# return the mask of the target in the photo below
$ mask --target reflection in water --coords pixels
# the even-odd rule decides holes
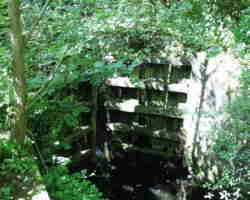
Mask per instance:
[[[138,190],[136,194],[136,200],[175,200],[176,198],[170,191],[167,185],[162,185],[158,184],[150,187],[143,186],[140,188]]]
[[[107,159],[102,159],[103,154],[104,155],[103,151],[98,147],[96,150],[97,157],[101,158],[97,164],[97,176],[100,175],[98,180],[95,181],[104,193],[107,198],[111,200],[176,200],[177,187],[176,183],[176,179],[181,177],[184,169],[180,170],[175,169],[181,164],[175,161],[173,165],[169,164],[170,160],[164,160],[160,157],[153,155],[149,155],[144,153],[133,151],[126,152],[122,153],[122,156],[115,156],[110,163],[105,160]],[[105,178],[104,176],[105,174],[109,175]]]
[[[159,184],[153,187],[150,187],[149,190],[153,195],[154,198],[152,199],[159,200],[175,200],[176,198],[170,191],[167,185],[161,185]]]

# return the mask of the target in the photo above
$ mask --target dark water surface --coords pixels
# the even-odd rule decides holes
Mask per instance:
[[[107,197],[111,200],[163,200],[161,199],[169,200],[173,199],[177,192],[176,183],[176,179],[181,179],[186,178],[187,174],[187,170],[182,167],[182,161],[174,158],[166,160],[161,157],[156,156],[134,151],[129,152],[125,152],[121,155],[114,158],[110,165],[110,175],[105,182],[103,178],[98,179],[94,180],[106,197]]]

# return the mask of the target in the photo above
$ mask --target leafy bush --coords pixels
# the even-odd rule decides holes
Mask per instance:
[[[86,176],[84,171],[83,171],[79,173],[75,173],[72,175],[68,175],[68,173],[67,168],[63,166],[58,166],[60,167],[55,167],[50,169],[48,174],[45,176],[47,187],[50,193],[50,195],[53,199],[58,200],[97,200],[101,199],[102,194],[99,192],[95,185],[93,185],[90,181],[86,180]]]
[[[27,197],[34,194],[37,191],[31,191],[35,185],[40,183],[41,180],[39,175],[37,166],[34,158],[31,157],[28,153],[21,150],[20,146],[8,141],[2,139],[0,142],[0,199],[5,200],[10,200],[14,199]]]
[[[39,188],[38,185],[42,183],[42,180],[38,170],[37,165],[35,158],[31,156],[17,145],[12,142],[2,140],[0,143],[0,197],[1,200],[12,200],[20,198],[30,199],[36,193]],[[95,186],[90,181],[86,180],[85,172],[77,173],[69,175],[66,166],[60,166],[58,167],[54,167],[49,169],[48,173],[44,176],[44,180],[51,197],[55,200],[100,200],[102,195]]]

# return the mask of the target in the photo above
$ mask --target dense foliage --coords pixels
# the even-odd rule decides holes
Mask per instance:
[[[36,171],[35,161],[40,162],[44,160],[49,163],[53,162],[53,156],[58,148],[71,149],[70,145],[64,141],[66,137],[77,131],[80,126],[81,114],[90,112],[88,108],[76,94],[82,81],[88,81],[95,86],[103,86],[107,78],[126,74],[135,80],[133,68],[140,63],[147,61],[156,61],[168,59],[173,57],[189,59],[196,56],[197,52],[206,51],[209,57],[214,57],[222,51],[233,51],[242,58],[244,64],[249,65],[250,25],[250,8],[248,0],[207,0],[203,1],[193,0],[152,1],[148,0],[87,0],[55,1],[23,0],[21,6],[24,29],[26,50],[25,54],[28,95],[28,110],[27,114],[29,130],[29,152],[25,153],[17,146],[2,139],[0,149],[1,170],[0,174],[1,180],[14,180],[8,185],[0,181],[0,198],[12,199],[11,195],[14,191],[18,193],[16,186],[17,182],[27,188],[39,181],[39,177],[29,175]],[[225,163],[225,168],[215,182],[207,184],[213,195],[221,194],[225,190],[231,199],[248,198],[247,189],[249,185],[249,147],[250,101],[249,97],[250,79],[249,67],[242,72],[240,93],[228,107],[228,119],[217,132],[217,137],[213,151],[221,162]],[[11,57],[10,42],[8,34],[9,28],[9,19],[7,13],[7,1],[2,0],[0,4],[0,106],[0,137],[7,137],[11,129],[11,123],[14,106],[11,67]],[[52,168],[45,177],[49,186],[53,185],[52,196],[61,199],[81,199],[86,194],[88,199],[100,199],[100,195],[96,188],[88,182],[80,182],[87,177],[81,174],[76,174],[71,177],[65,168]],[[37,158],[37,152],[30,150],[31,143],[36,143],[42,158]],[[34,156],[35,160],[29,157],[31,151]],[[217,196],[222,199],[227,197]],[[20,174],[21,178],[16,175]]]
[[[40,180],[39,174],[36,174],[37,168],[36,164],[34,159],[30,157],[28,153],[23,151],[18,145],[8,141],[1,139],[0,146],[0,154],[1,160],[0,168],[1,170],[0,175],[1,179],[0,186],[0,198],[4,200],[10,200],[14,199],[27,197],[27,192],[29,192],[31,187],[32,189],[35,184],[39,184]],[[34,195],[38,191],[31,191],[30,196]]]
[[[84,172],[75,173],[72,175],[68,175],[68,172],[66,167],[61,166],[59,167],[51,168],[49,172],[45,177],[47,186],[50,193],[51,198],[56,199],[78,200],[100,200],[102,195],[95,186],[89,181],[85,180],[83,181],[84,177],[86,180],[86,173]]]
[[[223,170],[220,170],[219,174],[216,178],[214,182],[210,183],[206,183],[207,187],[212,190],[207,197],[213,199],[240,199],[244,200],[249,198],[250,174],[250,150],[250,137],[249,133],[250,129],[250,119],[249,115],[250,111],[250,90],[249,92],[250,84],[250,72],[248,68],[242,71],[240,83],[241,83],[240,91],[236,98],[226,107],[228,116],[227,118],[214,132],[216,140],[211,153],[215,156],[218,161],[217,165],[223,166]]]
[[[23,198],[27,199],[31,199],[33,195],[38,193],[44,188],[34,186],[41,184],[43,181],[41,177],[37,172],[37,164],[35,159],[30,156],[30,152],[26,152],[17,144],[5,140],[1,140],[0,145],[1,152],[0,150],[1,161],[0,168],[1,170],[0,175],[1,179],[0,186],[0,198],[4,200],[13,200]],[[63,164],[61,166],[50,168],[47,172],[44,178],[51,198],[56,199],[79,200],[96,200],[101,199],[102,194],[98,190],[91,182],[86,180],[86,173],[84,172],[75,173],[70,176],[66,168]],[[31,189],[36,187],[36,190]],[[32,149],[29,147],[30,151]]]

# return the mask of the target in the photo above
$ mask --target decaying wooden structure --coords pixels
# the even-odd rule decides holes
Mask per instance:
[[[148,63],[137,66],[133,76],[137,77],[137,81],[130,80],[128,77],[118,77],[107,80],[105,87],[92,89],[88,84],[83,86],[83,100],[88,101],[91,93],[92,99],[91,108],[92,112],[84,114],[83,120],[85,125],[84,130],[90,133],[92,142],[92,147],[96,145],[102,146],[108,159],[112,156],[108,147],[110,143],[118,143],[124,149],[132,149],[151,154],[159,155],[164,157],[180,155],[181,144],[180,135],[183,119],[181,106],[186,102],[187,96],[185,80],[190,79],[191,69],[190,63],[182,63],[178,65],[174,65],[170,63]],[[93,92],[98,92],[98,95],[93,95]]]

